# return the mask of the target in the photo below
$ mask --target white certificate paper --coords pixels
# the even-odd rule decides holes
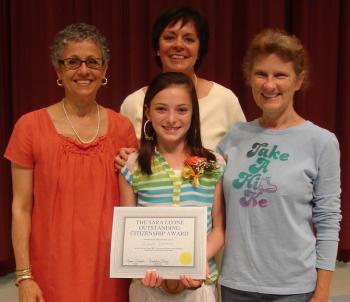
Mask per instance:
[[[125,220],[125,226],[123,256],[123,265],[154,266],[193,266],[194,244],[194,231],[195,217],[181,217],[176,218],[168,217],[158,217],[154,218],[144,217],[140,218],[128,217]]]
[[[185,274],[197,279],[205,279],[206,261],[207,211],[207,207],[115,207],[114,212],[110,264],[110,276],[117,278],[142,278],[148,269],[155,268],[165,279],[179,279],[180,275]]]

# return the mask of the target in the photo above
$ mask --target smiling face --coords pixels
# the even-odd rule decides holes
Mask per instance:
[[[173,25],[166,27],[161,34],[159,40],[159,53],[162,64],[162,68],[163,72],[172,71],[182,72],[188,75],[192,75],[194,71],[194,66],[198,57],[199,49],[199,38],[194,23],[190,21],[183,25],[181,20]]]
[[[82,63],[80,67],[73,70],[69,69],[62,65],[56,70],[58,78],[62,80],[65,91],[65,97],[69,99],[90,100],[95,101],[97,92],[101,85],[102,80],[105,76],[107,67],[105,63],[100,69],[95,69],[87,67],[85,63]],[[90,40],[84,40],[79,42],[69,42],[62,54],[62,59],[75,58],[82,60],[93,59],[101,59],[102,55],[101,50],[97,47],[95,43]]]
[[[172,85],[157,93],[152,100],[149,109],[146,109],[146,113],[147,119],[151,121],[157,138],[158,147],[162,148],[162,146],[181,145],[185,146],[187,139],[187,134],[191,124],[192,112],[193,111],[191,97],[188,91],[184,85]]]
[[[299,90],[303,81],[303,73],[297,76],[294,70],[293,63],[289,61],[284,60],[276,54],[261,55],[255,59],[250,76],[250,85],[252,89],[252,93],[257,106],[262,110],[264,115],[268,115],[274,117],[279,117],[294,112],[293,101],[295,92]]]

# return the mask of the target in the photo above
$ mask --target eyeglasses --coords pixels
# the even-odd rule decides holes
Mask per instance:
[[[62,59],[58,61],[58,62],[66,68],[72,70],[78,69],[83,64],[81,63],[85,63],[88,68],[95,69],[101,69],[104,63],[105,62],[101,59],[97,58],[87,58],[86,60],[82,60],[78,58],[68,58],[66,59]]]

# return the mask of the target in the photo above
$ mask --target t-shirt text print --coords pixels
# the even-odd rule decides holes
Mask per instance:
[[[240,198],[240,205],[243,207],[257,207],[264,208],[268,206],[268,201],[265,193],[273,193],[277,191],[277,186],[271,182],[271,177],[266,175],[269,165],[273,160],[286,161],[290,158],[288,153],[284,153],[279,150],[277,145],[269,146],[267,142],[261,143],[257,142],[253,144],[251,149],[246,154],[247,158],[256,158],[255,163],[249,166],[247,171],[243,171],[238,174],[238,178],[235,178],[232,183],[233,187],[237,189],[245,188],[243,194],[245,195]]]

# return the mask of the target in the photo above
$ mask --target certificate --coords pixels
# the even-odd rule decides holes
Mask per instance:
[[[115,207],[114,212],[111,249],[110,262],[110,277],[115,278],[142,278],[148,269],[156,269],[159,274],[165,279],[179,279],[179,275],[188,275],[195,279],[205,279],[206,265],[207,207]]]

